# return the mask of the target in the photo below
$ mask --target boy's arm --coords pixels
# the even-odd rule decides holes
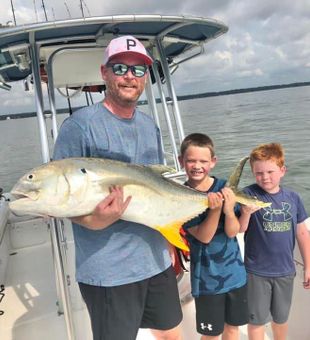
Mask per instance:
[[[241,205],[240,208],[241,214],[239,218],[240,228],[239,232],[245,232],[248,228],[250,218],[252,214],[260,209],[261,208],[253,205],[247,205],[249,206],[244,205]]]
[[[301,222],[303,223],[297,224],[297,229],[296,236],[300,252],[303,260],[304,266],[304,280],[303,284],[305,289],[310,289],[310,235],[305,222]]]
[[[225,222],[224,226],[226,235],[231,238],[236,236],[239,232],[240,228],[239,220],[235,214],[234,207],[236,203],[236,200],[235,195],[231,189],[227,187],[226,187],[222,189],[222,193],[224,198],[223,212],[225,215]]]
[[[188,232],[201,242],[205,243],[209,243],[212,239],[217,229],[221,213],[223,202],[223,197],[220,192],[214,193],[212,192],[208,194],[209,211],[207,216],[201,223],[196,226],[189,228]]]

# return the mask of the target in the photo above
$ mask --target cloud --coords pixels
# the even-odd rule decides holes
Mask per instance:
[[[90,14],[94,16],[124,14],[147,14],[186,15],[208,17],[222,21],[229,26],[229,31],[219,38],[205,45],[205,54],[195,58],[186,63],[182,64],[173,77],[178,94],[196,93],[198,89],[202,92],[259,86],[300,81],[309,81],[310,75],[310,30],[310,1],[306,0],[293,1],[289,0],[262,0],[258,1],[238,0],[172,0],[168,1],[138,0],[123,0],[105,1],[83,0],[83,9],[86,16]],[[54,0],[45,2],[46,12],[49,20],[81,17],[80,0]],[[19,24],[37,21],[33,4],[35,3],[39,22],[45,20],[40,0],[31,1],[13,0],[16,13],[16,19]],[[0,11],[0,22],[5,23],[12,19],[10,0],[1,0]],[[6,97],[1,90],[0,98]]]

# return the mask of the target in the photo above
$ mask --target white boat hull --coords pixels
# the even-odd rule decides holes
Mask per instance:
[[[67,339],[66,326],[63,315],[58,314],[57,298],[49,229],[46,223],[41,218],[24,221],[17,221],[2,225],[4,232],[0,248],[1,259],[0,274],[0,284],[4,285],[4,295],[0,301],[0,310],[4,312],[0,317],[1,340],[42,340]],[[79,292],[78,287],[74,280],[74,249],[70,223],[66,221],[65,228],[68,248],[67,255],[67,266],[70,279],[69,290],[74,323],[75,340],[92,340],[88,314]],[[308,320],[308,310],[310,303],[310,293],[302,288],[302,266],[297,264],[297,275],[295,281],[294,296],[289,325],[289,340],[310,340],[310,324]],[[185,301],[183,305],[184,318],[182,324],[184,339],[197,340],[201,337],[195,332],[195,310],[193,301],[189,296],[190,289],[189,274],[185,273],[179,284],[181,301]],[[142,340],[155,339],[148,330],[140,330],[137,339]],[[246,325],[241,330],[241,339],[247,339]],[[270,340],[271,338],[270,324],[265,327]],[[296,250],[296,257],[297,263],[301,262],[300,254]],[[2,205],[0,212],[7,217],[6,210]],[[242,249],[242,234],[239,238]]]

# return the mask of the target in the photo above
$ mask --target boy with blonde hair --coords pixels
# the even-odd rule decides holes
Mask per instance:
[[[249,318],[248,333],[250,340],[264,340],[264,325],[271,320],[274,340],[283,340],[287,338],[288,325],[287,321],[291,304],[295,271],[293,253],[296,237],[304,264],[304,288],[310,289],[310,238],[305,221],[308,217],[303,204],[298,194],[291,190],[281,186],[280,182],[286,172],[284,152],[283,148],[279,143],[261,144],[252,150],[250,157],[250,164],[256,183],[245,188],[244,192],[252,196],[256,196],[259,200],[273,203],[270,207],[257,210],[251,207],[241,206],[241,215],[239,221],[241,225],[241,231],[245,231],[245,264],[248,275],[248,286]]]

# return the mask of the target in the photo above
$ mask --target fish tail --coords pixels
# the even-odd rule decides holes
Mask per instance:
[[[181,250],[189,251],[189,249],[185,242],[180,233],[180,230],[184,222],[182,221],[176,221],[172,223],[155,227],[169,242],[178,248],[183,249]]]

